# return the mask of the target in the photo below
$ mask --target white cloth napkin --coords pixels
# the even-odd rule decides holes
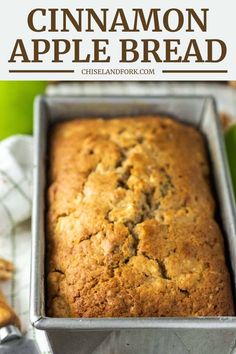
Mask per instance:
[[[6,139],[0,143],[0,221],[0,235],[8,233],[14,226],[30,218],[31,213],[31,209],[32,175],[31,171],[32,167],[32,136],[23,136],[19,135]]]
[[[29,292],[31,240],[30,222],[32,202],[32,178],[33,156],[33,137],[25,135],[17,135],[0,142],[0,256],[13,262],[16,270],[11,280],[3,283],[1,283],[1,287],[10,304],[15,310],[20,318],[22,330],[29,338],[37,340],[42,354],[51,354],[44,332],[33,329],[29,321]]]

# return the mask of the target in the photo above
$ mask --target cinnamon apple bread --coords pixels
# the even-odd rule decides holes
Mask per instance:
[[[203,136],[194,128],[166,117],[141,116],[134,118],[127,117],[108,120],[98,119],[80,119],[56,124],[52,129],[50,140],[50,148],[47,226],[47,312],[50,317],[104,317],[135,316],[210,316],[233,315],[234,311],[229,273],[226,265],[222,233],[215,219],[215,203],[211,189],[206,149]]]

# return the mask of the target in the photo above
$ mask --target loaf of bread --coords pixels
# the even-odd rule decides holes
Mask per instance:
[[[194,128],[168,118],[146,116],[133,118],[126,117],[108,120],[98,119],[81,119],[56,124],[52,129],[50,140],[50,150],[47,222],[47,315],[55,317],[185,316],[210,316],[233,315],[234,311],[229,274],[225,261],[224,242],[220,228],[215,219],[215,204],[211,188],[207,155],[203,136]]]

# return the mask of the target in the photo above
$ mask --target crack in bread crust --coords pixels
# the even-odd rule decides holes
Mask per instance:
[[[58,317],[159,316],[207,316],[232,315],[234,311],[229,275],[225,262],[223,237],[214,217],[215,207],[209,180],[209,171],[203,137],[194,128],[174,121],[168,118],[150,117],[127,118],[106,120],[99,119],[77,120],[55,125],[51,134],[47,224],[47,293],[48,315]]]

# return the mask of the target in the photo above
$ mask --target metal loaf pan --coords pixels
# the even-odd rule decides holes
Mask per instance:
[[[54,122],[82,117],[103,117],[108,119],[113,117],[129,115],[133,116],[147,114],[167,114],[178,120],[197,127],[205,136],[211,161],[221,220],[231,272],[233,290],[236,295],[236,223],[233,192],[228,170],[223,139],[214,99],[210,97],[189,97],[183,96],[143,97],[55,97],[40,96],[35,101],[35,120],[34,124],[35,142],[34,181],[32,226],[32,258],[31,281],[31,300],[30,313],[31,321],[34,327],[48,331],[74,331],[78,333],[82,330],[95,330],[104,331],[124,329],[166,329],[170,330],[181,329],[223,329],[232,331],[236,333],[236,317],[159,318],[51,318],[45,315],[45,259],[45,204],[46,170],[47,135],[48,127]]]

